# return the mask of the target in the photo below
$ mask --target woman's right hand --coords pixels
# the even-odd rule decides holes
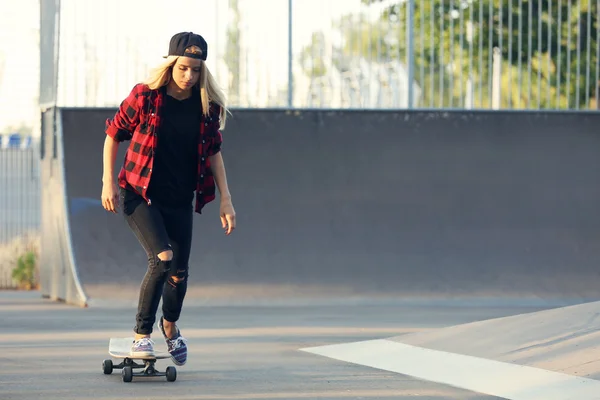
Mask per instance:
[[[119,201],[119,195],[116,186],[113,182],[107,183],[109,182],[103,184],[101,198],[102,202],[102,206],[108,211],[113,213],[117,213]]]

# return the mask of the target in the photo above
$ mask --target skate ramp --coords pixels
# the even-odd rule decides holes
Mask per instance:
[[[481,321],[395,337],[388,339],[401,343],[424,348],[488,359],[543,369],[593,379],[600,379],[600,365],[598,349],[598,343],[600,339],[600,302],[589,303]]]
[[[40,290],[43,297],[85,307],[88,303],[88,298],[79,278],[77,266],[73,257],[72,236],[70,230],[70,221],[64,164],[65,152],[63,133],[61,122],[60,111],[55,108],[48,108],[42,112],[41,119],[42,134],[40,150],[41,212],[41,222],[39,274]]]
[[[225,130],[223,152],[239,225],[232,237],[223,235],[218,215],[218,200],[208,205],[195,220],[188,298],[203,301],[346,301],[465,302],[475,304],[515,303],[570,304],[600,298],[599,248],[600,234],[600,172],[598,115],[569,113],[328,111],[324,110],[234,110]],[[146,268],[146,255],[121,216],[107,213],[100,206],[104,120],[114,114],[115,109],[62,109],[65,178],[74,256],[81,283],[91,299],[134,299]],[[122,144],[117,160],[117,172],[128,144]]]
[[[600,365],[597,348],[600,324],[598,320],[600,301],[584,304],[475,322],[406,334],[384,339],[373,339],[308,347],[299,350],[336,360],[443,384],[487,395],[514,400],[569,399],[597,399],[600,388]]]

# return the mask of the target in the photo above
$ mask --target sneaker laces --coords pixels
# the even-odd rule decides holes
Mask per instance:
[[[144,337],[146,338],[142,338],[134,342],[134,347],[138,347],[146,345],[154,345],[154,341],[150,338]]]
[[[179,336],[175,339],[170,340],[170,345],[171,345],[173,349],[177,349],[181,347],[185,344],[187,343],[187,339],[181,336]]]

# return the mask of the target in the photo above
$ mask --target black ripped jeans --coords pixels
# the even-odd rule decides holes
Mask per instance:
[[[183,301],[187,290],[188,270],[188,264],[191,248],[193,221],[193,209],[191,204],[187,207],[174,208],[162,206],[153,201],[150,206],[139,194],[120,188],[120,194],[123,211],[127,222],[148,255],[148,268],[141,284],[134,332],[141,334],[148,334],[152,333],[161,296],[163,301],[162,308],[163,316],[167,321],[175,322],[179,319],[182,309]],[[172,261],[162,261],[158,258],[158,254],[171,249],[173,256]]]

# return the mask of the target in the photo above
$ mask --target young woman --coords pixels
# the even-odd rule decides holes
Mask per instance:
[[[222,137],[220,132],[225,126],[227,111],[225,97],[205,64],[207,56],[207,43],[201,36],[190,32],[183,32],[172,36],[166,61],[155,69],[147,81],[136,85],[120,106],[113,118],[106,121],[106,135],[103,152],[103,170],[102,204],[107,211],[117,213],[118,205],[122,203],[124,217],[148,255],[148,268],[141,284],[131,356],[143,356],[155,354],[151,337],[159,302],[162,296],[162,316],[157,323],[175,364],[183,365],[187,358],[186,340],[177,327],[187,287],[188,267],[192,237],[193,212],[200,214],[204,205],[215,199],[215,182],[220,194],[220,216],[223,229],[228,236],[236,227],[235,216],[221,152]],[[131,140],[118,179],[119,192],[115,183],[113,170],[119,142]]]

